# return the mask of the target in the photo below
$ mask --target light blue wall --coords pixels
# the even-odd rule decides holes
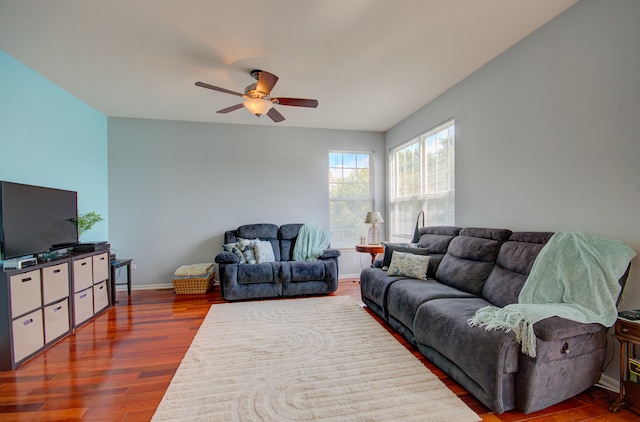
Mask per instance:
[[[44,186],[77,191],[79,211],[83,213],[93,210],[101,214],[106,220],[83,235],[82,240],[106,240],[108,235],[108,186],[107,117],[63,90],[0,49],[0,180]]]

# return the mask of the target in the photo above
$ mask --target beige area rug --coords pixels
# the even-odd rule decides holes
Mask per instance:
[[[246,302],[213,305],[188,350],[153,417],[153,421],[384,421],[477,421],[482,420],[472,411],[414,356],[352,299],[346,296]]]

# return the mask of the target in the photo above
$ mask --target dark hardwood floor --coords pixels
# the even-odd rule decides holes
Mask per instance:
[[[116,292],[120,303],[14,371],[0,372],[0,421],[71,421],[76,420],[99,421],[149,421],[209,308],[213,304],[224,302],[217,287],[205,295],[175,295],[173,290],[133,291],[131,299],[122,291]],[[640,421],[640,416],[627,410],[614,414],[608,412],[609,403],[616,397],[614,393],[597,388],[542,411],[527,415],[514,411],[495,415],[428,361],[412,346],[387,328],[401,342],[471,408],[486,421],[534,421],[538,422],[593,421]],[[349,295],[361,301],[358,281],[343,280],[335,295]],[[386,325],[371,313],[381,324]]]

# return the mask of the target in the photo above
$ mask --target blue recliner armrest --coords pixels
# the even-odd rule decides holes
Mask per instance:
[[[322,255],[317,258],[319,259],[328,259],[337,258],[341,256],[341,252],[338,250],[329,248],[324,250],[323,251]]]
[[[220,253],[215,257],[215,262],[219,264],[228,264],[239,263],[239,258],[232,252],[225,251]]]

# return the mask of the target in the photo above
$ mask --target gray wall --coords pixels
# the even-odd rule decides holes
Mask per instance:
[[[374,151],[375,191],[377,204],[384,204],[384,138],[382,133],[250,126],[115,118],[108,118],[109,174],[109,241],[119,257],[133,258],[137,268],[133,274],[134,288],[156,286],[170,283],[171,276],[179,265],[211,261],[222,248],[223,232],[248,223],[311,223],[329,227],[328,174],[328,153],[330,149],[350,149]],[[348,250],[340,262],[340,274],[360,273],[360,264]]]
[[[640,26],[640,2],[618,0],[609,2],[583,0],[386,133],[386,147],[390,148],[452,116],[456,118],[456,223],[460,226],[488,226],[509,228],[515,230],[570,230],[621,240],[640,253]],[[640,260],[637,256],[632,262],[634,268],[620,309],[640,308]],[[608,367],[607,374],[617,379],[617,360]]]

